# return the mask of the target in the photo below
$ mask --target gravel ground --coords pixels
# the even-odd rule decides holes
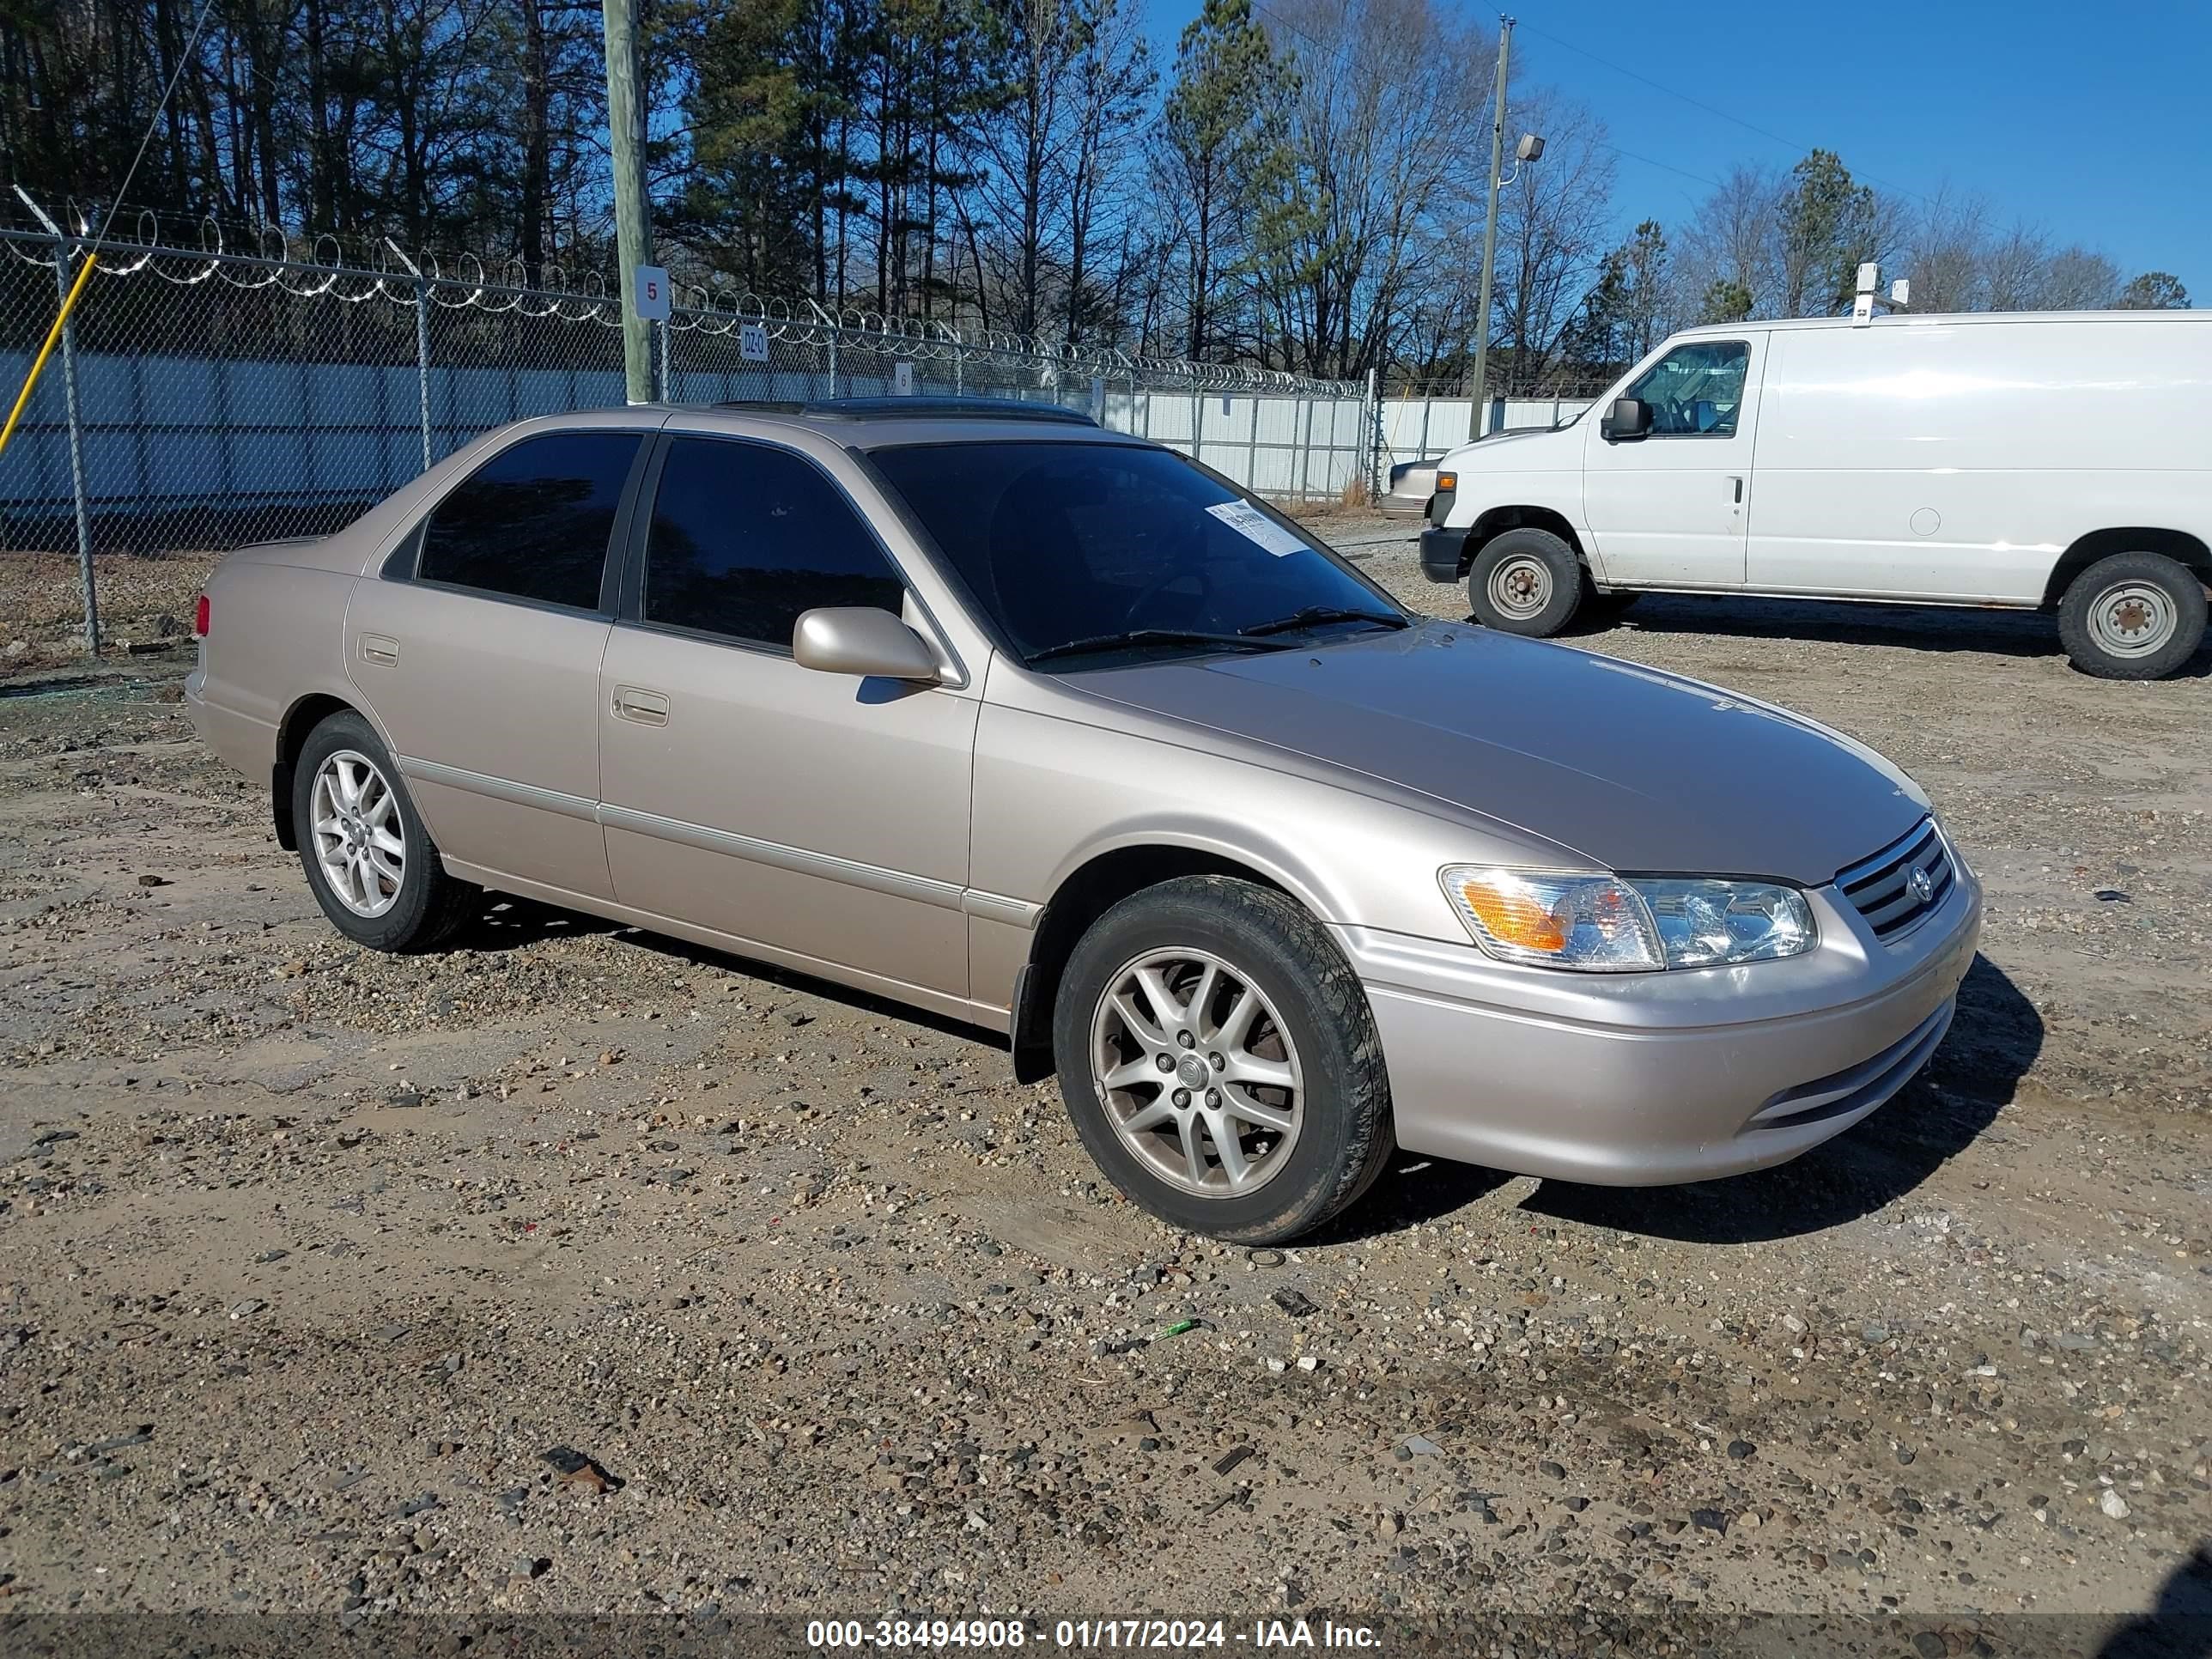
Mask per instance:
[[[1334,1235],[1291,1252],[1246,1252],[1171,1233],[1100,1187],[1050,1089],[1018,1087],[988,1036],[654,938],[521,904],[491,908],[450,955],[374,959],[329,931],[249,787],[201,752],[173,698],[0,699],[0,1613],[205,1609],[375,1617],[392,1612],[1187,1613],[1759,1610],[1888,1616],[1917,1653],[1962,1652],[1977,1619],[2212,1605],[2212,1038],[2203,1006],[2212,956],[2212,678],[2111,685],[2069,672],[2043,622],[2008,617],[1646,599],[1624,625],[1571,642],[1773,697],[1870,740],[1928,785],[1988,884],[1986,951],[1931,1070],[1867,1123],[1784,1170],[1663,1192],[1601,1191],[1404,1159]],[[1417,606],[1463,616],[1463,595],[1423,583],[1400,532],[1334,519],[1328,530]]]
[[[190,655],[192,605],[216,556],[201,553],[177,553],[159,556],[100,555],[94,560],[94,585],[103,630],[103,660],[111,667],[121,662],[151,673],[181,671],[180,659]],[[0,684],[84,674],[82,589],[76,556],[0,551]]]

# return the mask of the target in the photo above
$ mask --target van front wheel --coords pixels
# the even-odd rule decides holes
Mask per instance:
[[[2059,630],[2065,652],[2075,668],[2095,677],[2124,680],[2152,680],[2171,674],[2189,660],[2203,641],[2207,623],[2206,587],[2195,573],[2165,555],[2129,551],[2107,557],[2083,570],[2066,590],[2059,605]]]
[[[1486,627],[1528,636],[1547,638],[1561,631],[1573,617],[1583,597],[1584,584],[1581,564],[1573,549],[1559,537],[1540,529],[1523,527],[1504,531],[1486,544],[1474,561],[1468,580],[1469,601],[1474,617]]]

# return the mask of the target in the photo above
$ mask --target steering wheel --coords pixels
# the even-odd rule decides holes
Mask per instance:
[[[1182,617],[1173,619],[1172,625],[1184,625],[1211,596],[1212,586],[1202,565],[1175,569],[1146,586],[1128,606],[1122,622],[1125,628],[1133,629],[1148,625],[1170,625],[1170,619],[1161,617],[1143,619],[1144,611],[1177,584],[1188,581],[1197,584],[1197,591]]]
[[[1206,531],[1213,522],[1201,518],[1198,524],[1165,538],[1170,542],[1167,573],[1145,586],[1126,610],[1122,625],[1129,629],[1149,625],[1188,626],[1213,596],[1214,586],[1206,556]],[[1196,589],[1177,617],[1146,617],[1146,611],[1178,584],[1194,581]]]

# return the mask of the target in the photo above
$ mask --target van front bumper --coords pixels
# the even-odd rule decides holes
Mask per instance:
[[[1832,886],[1810,892],[1822,943],[1802,957],[1729,968],[1610,975],[1511,968],[1466,946],[1353,927],[1333,929],[1365,985],[1390,1079],[1397,1142],[1405,1150],[1522,1174],[1612,1186],[1667,1185],[1741,1173],[1786,1162],[1861,1121],[1904,1087],[1940,1046],[1979,938],[1981,890],[1961,861],[1952,892],[1905,938],[1883,944]]]
[[[1472,526],[1449,528],[1431,526],[1422,531],[1419,545],[1421,571],[1432,581],[1443,585],[1459,581],[1465,565],[1465,546]]]

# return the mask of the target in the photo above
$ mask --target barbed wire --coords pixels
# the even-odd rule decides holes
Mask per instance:
[[[521,259],[502,259],[496,281],[476,253],[402,249],[392,240],[361,244],[350,255],[343,240],[327,232],[299,240],[283,226],[137,210],[132,237],[97,240],[89,234],[90,213],[68,198],[56,221],[74,228],[71,249],[98,247],[100,280],[125,283],[143,273],[183,288],[217,281],[242,290],[276,289],[299,299],[361,304],[374,299],[412,308],[422,298],[440,307],[620,327],[620,296],[604,272],[588,269],[571,285],[562,267],[549,263],[534,285]],[[1135,353],[1116,347],[1053,341],[995,327],[962,328],[938,319],[892,315],[866,307],[825,308],[814,301],[680,281],[668,326],[675,333],[726,337],[751,326],[787,344],[885,350],[921,362],[964,360],[1041,368],[1055,378],[1142,378],[1182,383],[1196,390],[1278,391],[1310,395],[1357,396],[1359,386],[1274,369]],[[0,248],[23,264],[51,268],[58,256],[52,234],[0,222]],[[192,224],[197,246],[184,246],[176,231]],[[234,246],[234,239],[250,242],[251,253]]]

